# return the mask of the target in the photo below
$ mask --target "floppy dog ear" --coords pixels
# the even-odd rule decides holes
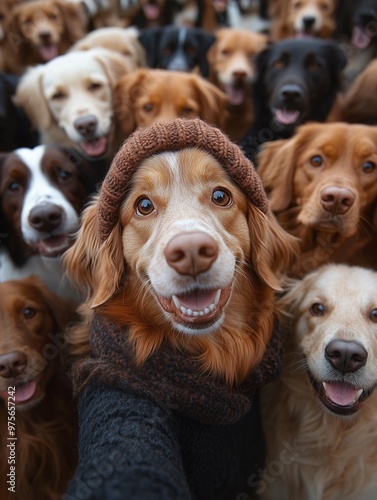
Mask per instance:
[[[200,45],[199,62],[199,67],[200,73],[203,77],[207,78],[209,75],[209,65],[208,61],[207,56],[208,51],[215,41],[216,37],[210,33],[208,33],[198,28],[196,30],[196,36],[198,40]]]
[[[156,28],[151,28],[143,30],[139,35],[138,39],[141,44],[144,48],[146,52],[147,56],[147,63],[148,67],[153,68],[158,68],[158,58],[159,44],[161,36],[163,32],[163,28],[158,27]]]
[[[62,15],[63,20],[65,29],[67,48],[77,41],[81,39],[85,36],[86,32],[86,28],[88,24],[88,19],[85,13],[84,8],[81,4],[57,0],[56,3]]]
[[[228,99],[225,93],[219,89],[213,84],[207,81],[202,77],[198,75],[191,75],[193,83],[196,89],[199,98],[200,108],[200,118],[209,123],[221,128],[224,126],[227,115],[227,109]]]
[[[294,139],[266,142],[258,155],[258,173],[262,181],[263,185],[269,196],[269,204],[272,211],[276,213],[282,212],[288,208],[292,201],[293,195],[293,177],[295,166],[295,151],[296,145]]]
[[[79,290],[86,291],[92,309],[106,302],[118,290],[125,268],[125,263],[123,255],[120,224],[116,225],[105,242],[101,242],[98,235],[97,220],[97,197],[83,212],[81,227],[78,233],[75,243],[64,254],[63,261],[66,268],[68,277],[75,283]]]
[[[0,245],[4,245],[5,244],[10,233],[10,229],[4,217],[3,211],[1,209],[1,205],[0,207]],[[2,169],[2,167],[8,155],[8,153],[0,153],[0,181],[2,177],[1,173]]]
[[[270,210],[265,215],[250,202],[248,214],[248,223],[251,246],[251,262],[255,271],[259,275],[260,279],[274,290],[281,291],[281,277],[292,265],[299,254],[299,247],[298,240],[283,229],[279,224]]]
[[[129,73],[133,71],[133,68],[130,61],[126,57],[119,53],[115,51],[109,49],[101,48],[94,48],[87,52],[93,52],[95,58],[102,66],[104,71],[108,78],[112,88],[114,88],[118,79],[122,76]]]
[[[129,75],[124,76],[117,81],[114,90],[114,106],[120,126],[123,131],[127,136],[135,130],[136,126],[136,122],[134,109],[139,90],[143,90],[143,85],[146,75],[146,71],[141,69],[136,71]]]
[[[29,69],[21,79],[13,99],[15,105],[22,107],[34,126],[40,129],[45,129],[52,125],[52,117],[43,91],[42,84],[44,73],[44,66],[41,65],[34,68]]]

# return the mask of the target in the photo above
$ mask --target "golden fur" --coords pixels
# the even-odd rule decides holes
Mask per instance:
[[[74,452],[76,430],[75,411],[67,379],[61,364],[62,349],[66,346],[63,333],[66,322],[75,318],[73,306],[52,293],[35,278],[31,277],[21,280],[0,283],[0,317],[2,326],[0,338],[0,439],[1,445],[0,470],[3,480],[0,498],[6,500],[14,498],[19,499],[41,500],[43,498],[54,500],[60,499],[74,470],[76,457]],[[10,470],[8,442],[8,401],[15,401],[8,397],[8,387],[16,386],[16,398],[19,384],[36,381],[36,390],[29,399],[16,403],[14,426],[16,430],[16,493],[9,492],[5,481]],[[21,353],[27,360],[26,368],[19,375],[4,375],[5,356],[15,352]]]
[[[225,131],[234,141],[242,138],[253,121],[252,87],[255,77],[254,57],[267,46],[267,36],[262,34],[240,29],[224,28],[216,32],[216,41],[210,48],[207,54],[210,70],[210,81],[227,93],[229,101],[228,110],[228,118],[225,124]]]
[[[148,126],[158,121],[170,121],[179,117],[194,118],[199,117],[205,121],[221,128],[225,123],[227,98],[223,92],[200,76],[195,74],[173,71],[150,69],[141,69],[119,79],[115,88],[115,98],[118,120],[125,134],[129,135],[135,128]]]
[[[296,272],[301,275],[329,261],[376,267],[375,253],[376,249],[377,171],[377,128],[363,125],[349,125],[344,123],[314,124],[301,126],[293,138],[266,143],[260,154],[258,172],[269,195],[271,208],[276,214],[282,225],[291,233],[300,238],[302,256]],[[355,198],[353,204],[344,215],[325,210],[320,200],[325,189],[343,188]],[[319,165],[315,166],[315,161],[319,161]]]
[[[304,17],[312,17],[316,20],[313,25],[307,33],[308,35],[327,39],[331,37],[335,28],[335,8],[338,0],[286,0],[280,4],[278,8],[277,5],[271,13],[271,36],[272,40],[277,41],[286,38],[297,37],[301,36],[305,32]]]
[[[265,387],[262,391],[263,420],[267,439],[267,458],[262,480],[257,490],[262,500],[290,500],[294,499],[317,500],[374,500],[377,488],[377,393],[373,392],[369,397],[356,403],[356,411],[348,416],[339,415],[327,409],[321,401],[324,396],[314,390],[307,375],[307,368],[319,383],[328,379],[330,363],[324,357],[325,347],[334,338],[355,341],[364,346],[368,354],[366,365],[350,374],[353,384],[367,391],[374,388],[377,383],[377,320],[370,315],[377,306],[377,273],[363,268],[331,264],[321,268],[289,286],[288,292],[279,303],[287,315],[284,326],[287,332],[283,374],[279,380]],[[320,302],[324,307],[324,314],[316,317],[311,306]]]
[[[81,6],[77,4],[67,3],[61,0],[32,0],[27,2],[23,2],[12,9],[5,22],[4,29],[8,35],[4,41],[3,53],[4,59],[4,71],[16,74],[22,74],[28,67],[43,63],[66,52],[70,46],[83,37],[86,31],[86,20]],[[43,47],[50,47],[49,51],[44,50]]]
[[[233,183],[224,170],[212,156],[200,150],[187,149],[176,153],[165,153],[151,157],[143,162],[134,177],[132,186],[122,207],[119,220],[108,239],[101,245],[96,228],[97,200],[85,212],[76,243],[67,252],[65,258],[68,274],[74,282],[88,289],[88,298],[81,308],[84,320],[69,334],[73,355],[83,355],[89,352],[88,329],[93,310],[105,314],[119,324],[128,325],[131,339],[136,351],[136,360],[140,365],[164,342],[168,341],[178,349],[184,349],[199,360],[204,370],[225,378],[230,383],[240,381],[260,362],[273,327],[275,291],[279,289],[279,276],[287,267],[292,259],[294,243],[275,221],[271,214],[264,215],[247,201],[246,197]],[[169,261],[166,252],[171,241],[193,232],[211,241],[219,251],[215,260],[206,270],[195,275],[178,273]],[[191,290],[189,296],[204,288],[208,290],[222,289],[219,304],[210,321],[206,319],[195,330],[187,316],[181,314],[171,301],[173,292],[180,297]],[[144,217],[137,215],[138,200],[146,198],[152,201],[156,211]],[[234,201],[223,208],[211,200],[215,190],[225,190]]]

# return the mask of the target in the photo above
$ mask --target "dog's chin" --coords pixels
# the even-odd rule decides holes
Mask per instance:
[[[372,394],[374,387],[369,389],[363,389],[347,382],[343,381],[318,381],[308,369],[307,374],[313,388],[319,400],[324,407],[332,413],[338,416],[351,416],[358,412],[363,402]]]
[[[45,257],[56,257],[61,255],[71,246],[72,242],[72,238],[68,235],[64,234],[59,234],[61,235],[52,236],[48,238],[34,242],[34,246],[37,250],[39,254]]]
[[[330,218],[325,219],[320,217],[313,219],[307,219],[299,216],[298,220],[304,225],[318,231],[322,231],[328,233],[340,233],[344,237],[349,237],[356,233],[357,228],[357,224],[346,224],[343,218],[338,216],[334,216]]]
[[[193,289],[186,293],[178,295],[173,295],[169,298],[156,294],[160,305],[172,325],[176,330],[189,335],[206,335],[214,333],[222,325],[224,313],[224,308],[228,301],[231,294],[232,286],[232,282],[229,285],[222,289],[203,290],[198,288]]]

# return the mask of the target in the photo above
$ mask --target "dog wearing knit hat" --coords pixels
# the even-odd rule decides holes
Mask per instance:
[[[252,165],[238,148],[218,129],[200,120],[178,119],[136,131],[124,144],[114,159],[98,196],[85,211],[76,242],[66,253],[65,260],[69,276],[78,284],[87,287],[87,301],[81,306],[82,322],[68,332],[73,354],[79,357],[72,370],[77,393],[94,380],[110,385],[116,384],[139,395],[174,407],[177,416],[217,428],[219,424],[231,427],[250,412],[254,394],[259,387],[276,376],[280,363],[280,340],[274,304],[275,293],[280,289],[280,277],[291,263],[295,253],[295,241],[281,229],[270,212],[261,182]],[[214,498],[207,476],[205,494],[195,475],[203,460],[196,456],[195,463],[184,463],[191,487],[200,498]],[[216,492],[215,498],[223,498],[224,491],[238,493],[244,478]],[[249,475],[255,465],[255,459],[249,463]],[[248,431],[241,431],[246,446]],[[191,431],[189,440],[196,441]]]

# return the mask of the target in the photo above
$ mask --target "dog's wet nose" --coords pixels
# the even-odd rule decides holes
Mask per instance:
[[[194,277],[201,273],[208,271],[218,256],[218,246],[215,240],[205,232],[199,232],[184,233],[174,236],[168,243],[165,249],[165,256],[168,264],[180,274],[185,275],[189,275]]]
[[[97,129],[97,123],[98,125],[97,118],[93,115],[88,115],[81,117],[77,118],[74,122],[74,126],[77,131],[83,136],[85,137],[89,137],[94,135]]]
[[[27,366],[27,357],[23,352],[19,351],[14,351],[0,356],[0,377],[7,378],[16,377],[22,374]]]
[[[51,232],[55,229],[61,224],[62,220],[63,212],[62,208],[54,204],[50,203],[45,203],[45,204],[36,206],[30,211],[29,218],[29,222],[31,226],[35,229],[39,231],[47,232]]]
[[[355,201],[355,195],[350,189],[346,188],[342,188],[334,186],[329,186],[321,190],[320,196],[320,200],[323,207],[326,211],[331,212],[335,215],[342,215],[348,212],[350,208],[351,208]]]
[[[232,74],[234,78],[238,80],[242,80],[246,78],[247,74],[245,70],[244,70],[238,69],[240,70],[234,70]]]
[[[344,374],[356,371],[365,365],[367,360],[368,354],[362,345],[354,341],[347,341],[339,339],[335,339],[328,344],[325,349],[325,357],[334,368]]]
[[[316,19],[314,16],[304,16],[302,20],[304,25],[305,29],[309,29],[312,28],[315,23]]]
[[[51,34],[50,31],[42,31],[40,32],[39,33],[39,37],[42,43],[46,43],[50,42],[51,38]]]
[[[282,86],[279,93],[281,99],[289,103],[290,102],[295,102],[299,100],[303,97],[303,92],[302,88],[298,85],[294,84],[287,84]]]

